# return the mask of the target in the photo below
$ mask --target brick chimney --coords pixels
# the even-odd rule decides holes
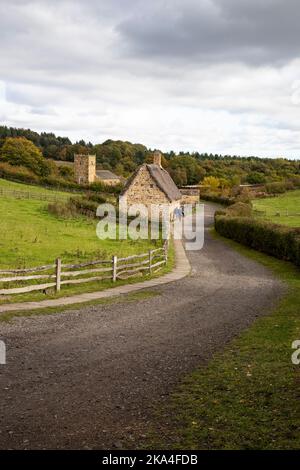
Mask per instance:
[[[162,156],[161,152],[157,151],[155,151],[153,155],[153,164],[160,166],[162,169],[161,160],[161,156]]]

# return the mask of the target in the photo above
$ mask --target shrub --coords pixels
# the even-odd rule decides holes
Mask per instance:
[[[40,184],[47,187],[54,187],[58,189],[63,189],[72,190],[72,189],[76,190],[80,189],[81,191],[82,189],[77,183],[70,181],[64,179],[60,177],[52,175],[46,177],[40,178]]]
[[[216,177],[212,176],[208,176],[204,178],[202,182],[203,185],[208,186],[212,189],[216,189],[220,187],[221,183],[220,179]]]
[[[299,175],[294,175],[289,181],[293,184],[294,188],[300,188],[300,175],[298,176]]]
[[[123,184],[119,183],[119,184],[113,186],[107,185],[101,182],[101,181],[97,181],[93,183],[88,187],[90,191],[106,193],[119,194],[120,194],[123,188]]]
[[[85,199],[96,202],[99,204],[105,203],[106,201],[106,199],[104,195],[97,193],[90,192],[85,195]]]
[[[251,205],[251,198],[249,193],[245,191],[242,191],[235,199],[235,201],[238,202],[244,203],[249,205],[250,203]]]
[[[18,167],[10,165],[9,163],[1,162],[0,165],[0,177],[3,178],[13,181],[17,181],[29,183],[36,184],[39,182],[39,177],[32,172],[32,171],[27,168],[20,166]]]
[[[252,205],[241,202],[236,202],[236,203],[230,206],[226,209],[225,214],[229,215],[230,216],[251,217],[252,213]]]
[[[266,192],[269,194],[280,194],[285,192],[287,188],[286,189],[286,184],[283,182],[272,182],[274,183],[269,183],[265,185]]]
[[[213,192],[206,191],[202,193],[201,194],[200,196],[202,200],[206,200],[208,201],[217,203],[228,206],[235,203],[235,199],[236,198],[227,196]]]
[[[53,164],[45,159],[42,154],[40,149],[37,147],[29,140],[24,137],[7,137],[1,149],[0,156],[1,160],[15,166],[22,166],[27,168],[37,175],[40,176],[48,176],[53,170]]]
[[[58,217],[67,218],[73,217],[76,216],[76,211],[73,205],[68,202],[54,202],[56,203],[52,203],[48,204],[48,209],[49,213]]]
[[[247,183],[252,184],[261,184],[265,183],[265,176],[262,174],[256,171],[249,173],[247,177]]]
[[[242,244],[257,250],[284,260],[289,260],[300,266],[300,229],[296,229],[258,220],[254,218],[244,217],[234,217],[227,215],[216,215],[215,220],[215,227],[217,232],[223,236],[230,238]]]
[[[82,214],[91,217],[96,217],[96,212],[99,205],[99,202],[87,199],[86,197],[77,198],[74,197],[70,198],[70,203],[78,214]]]
[[[214,216],[216,220],[216,217],[222,215],[220,216],[225,216],[226,214],[226,210],[216,210]]]

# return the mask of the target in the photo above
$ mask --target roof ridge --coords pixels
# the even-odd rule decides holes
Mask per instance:
[[[158,186],[165,194],[170,201],[177,200],[181,199],[181,194],[171,176],[167,170],[160,166],[152,163],[153,164],[145,164],[151,176],[155,181]]]

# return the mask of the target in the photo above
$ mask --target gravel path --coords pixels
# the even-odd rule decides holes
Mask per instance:
[[[171,391],[183,375],[205,361],[269,308],[282,291],[282,287],[265,268],[242,256],[221,242],[213,239],[206,230],[205,246],[201,251],[187,253],[193,269],[191,275],[183,280],[151,289],[158,295],[136,302],[121,302],[114,305],[87,306],[61,314],[21,318],[17,318],[8,324],[0,323],[0,339],[5,340],[7,347],[7,366],[0,365],[0,388],[1,392],[0,413],[0,448],[122,448],[122,442],[137,438],[137,430],[144,434],[154,405]],[[206,224],[212,223],[213,206],[206,207]]]

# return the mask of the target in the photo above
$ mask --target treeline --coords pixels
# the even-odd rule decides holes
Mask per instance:
[[[245,157],[193,152],[181,152],[177,154],[172,151],[164,153],[163,165],[170,173],[178,186],[197,184],[203,182],[210,181],[214,178],[220,188],[232,187],[241,184],[266,184],[291,180],[300,175],[300,161],[281,158],[272,159],[255,157]],[[141,144],[133,144],[129,142],[108,140],[100,144],[94,144],[81,140],[73,144],[68,137],[58,137],[52,133],[38,133],[27,129],[17,129],[0,125],[0,152],[7,137],[24,137],[33,143],[41,152],[46,159],[72,161],[75,153],[89,153],[96,154],[98,167],[111,170],[119,175],[128,176],[142,163],[151,161],[152,150]]]
[[[93,145],[82,140],[73,144],[68,137],[63,137],[57,136],[53,133],[48,133],[44,132],[40,133],[33,131],[29,129],[15,128],[4,126],[0,126],[0,148],[4,143],[5,139],[8,137],[24,137],[34,143],[42,152],[44,157],[50,159],[58,160],[73,161],[74,153],[87,153],[92,149]]]

